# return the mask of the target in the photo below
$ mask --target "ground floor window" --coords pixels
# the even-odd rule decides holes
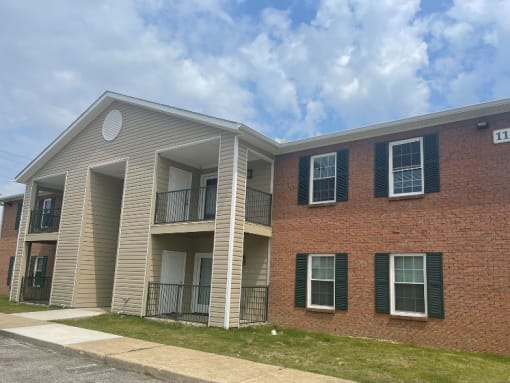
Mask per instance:
[[[426,279],[425,254],[393,254],[390,258],[390,269],[391,309],[392,314],[401,314],[421,316],[426,316],[427,312],[426,301]]]
[[[310,254],[308,263],[309,267],[308,275],[309,281],[308,307],[317,307],[334,308],[335,284],[335,258],[333,254],[329,255],[316,255]]]

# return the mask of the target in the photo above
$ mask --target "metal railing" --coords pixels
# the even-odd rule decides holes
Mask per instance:
[[[268,298],[269,286],[256,287],[242,287],[241,292],[240,319],[240,323],[248,324],[249,323],[266,322],[268,317]]]
[[[216,211],[216,200],[217,186],[209,186],[196,189],[186,189],[182,190],[157,193],[156,200],[155,223],[168,223],[207,220],[214,220]]]
[[[57,232],[59,229],[61,209],[51,208],[53,209],[40,209],[31,211],[30,220],[30,233],[44,233]]]
[[[247,188],[246,193],[245,213],[245,217],[246,221],[250,222],[264,225],[269,226],[271,225],[271,218],[272,196],[270,193],[266,193],[252,188]]]
[[[208,320],[209,312],[210,286],[175,284],[168,284],[149,282],[148,291],[146,316],[202,323],[207,324]]]
[[[209,303],[211,287],[207,286],[179,284],[168,284],[149,282],[147,300],[146,317],[154,317],[208,324],[209,310]],[[266,322],[268,317],[268,286],[257,287],[242,287],[241,292],[240,322],[245,324],[249,323]]]
[[[21,301],[29,302],[48,303],[50,298],[51,289],[52,283],[52,277],[35,276],[30,277],[23,277],[21,285]]]

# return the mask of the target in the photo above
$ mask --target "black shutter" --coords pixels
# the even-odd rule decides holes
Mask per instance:
[[[427,289],[428,317],[443,318],[445,317],[444,311],[443,288],[442,253],[427,253],[426,258]]]
[[[11,283],[13,270],[15,258],[15,256],[11,256],[10,258],[8,271],[7,280],[7,285],[10,285]]]
[[[335,255],[335,309],[340,310],[347,310],[348,306],[348,257],[346,253],[340,253]]]
[[[438,134],[430,134],[423,137],[424,163],[424,193],[440,192],[440,178],[439,159]]]
[[[375,197],[387,197],[388,195],[389,178],[388,171],[388,142],[382,142],[374,144],[374,187]]]
[[[345,149],[337,152],[337,159],[336,170],[337,174],[336,181],[336,201],[348,201],[348,191],[349,169],[349,150]]]
[[[298,204],[302,205],[303,204],[309,204],[309,199],[310,165],[310,156],[308,155],[306,156],[301,156],[299,159],[299,165],[298,188]]]
[[[374,267],[375,271],[375,311],[378,313],[383,313],[390,314],[390,296],[389,275],[390,271],[389,266],[389,253],[376,253],[375,256],[375,263]]]
[[[295,289],[295,307],[306,307],[306,301],[307,279],[307,274],[308,254],[297,254],[296,259],[296,266]]]
[[[16,216],[15,225],[14,229],[17,230],[19,229],[20,221],[22,212],[23,202],[21,201],[19,201],[17,205],[17,211]]]

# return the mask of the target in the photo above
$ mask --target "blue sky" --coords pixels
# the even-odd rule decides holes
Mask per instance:
[[[4,195],[23,191],[23,187],[11,182],[15,175],[104,91],[110,90],[242,122],[276,139],[291,140],[510,96],[510,24],[507,20],[510,10],[510,0],[438,0],[434,1],[404,0],[284,0],[280,1],[206,0],[169,1],[159,0],[94,0],[71,2],[62,0],[32,1],[0,1],[0,129],[3,139],[0,148],[0,193]]]

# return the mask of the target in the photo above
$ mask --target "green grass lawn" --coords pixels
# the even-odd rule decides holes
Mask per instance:
[[[365,339],[333,336],[328,334],[293,329],[277,328],[278,336],[270,336],[270,330],[274,327],[258,326],[226,331],[218,328],[196,327],[113,314],[106,314],[94,318],[60,321],[65,324],[108,332],[129,337],[237,357],[254,361],[308,371],[363,382],[381,383],[386,382],[432,382],[436,383],[449,382],[485,382],[510,382],[510,357],[485,353],[470,353]]]
[[[23,304],[13,303],[9,302],[9,297],[6,295],[0,295],[0,313],[5,313],[5,314],[25,312],[38,311],[53,310],[58,308],[56,307],[51,307],[43,305],[27,304]]]

